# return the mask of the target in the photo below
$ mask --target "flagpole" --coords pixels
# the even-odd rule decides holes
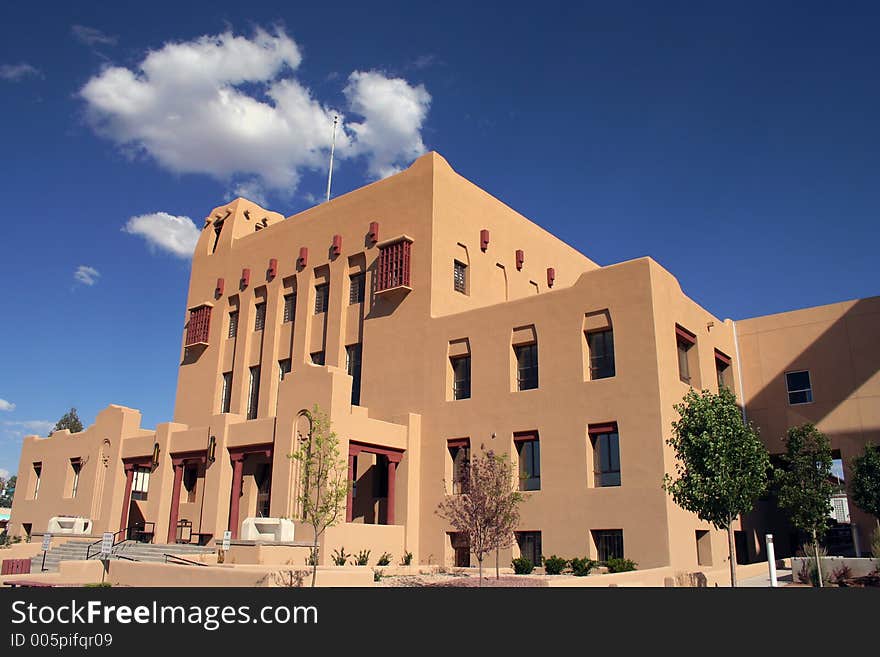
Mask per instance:
[[[334,115],[331,149],[326,196],[326,201],[330,201],[331,186],[335,145],[336,132],[338,120],[338,115]]]

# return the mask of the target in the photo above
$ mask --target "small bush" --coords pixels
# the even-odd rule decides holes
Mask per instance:
[[[815,557],[811,557],[801,561],[801,567],[798,573],[798,581],[805,584],[809,584],[815,587],[819,586],[818,570],[815,561]],[[823,583],[828,582],[828,574],[823,572]]]
[[[332,559],[335,565],[340,566],[346,565],[348,558],[354,555],[346,553],[343,545],[337,550],[335,550],[332,556]]]
[[[309,553],[309,555],[306,560],[306,565],[310,566],[314,566],[318,564],[318,559],[317,550],[314,548],[312,548]]]
[[[384,552],[379,558],[377,562],[377,566],[386,566],[390,565],[392,556],[389,552]]]
[[[512,560],[512,566],[514,570],[515,574],[530,574],[534,569],[534,565],[532,561],[525,557],[519,557]]]
[[[569,564],[572,570],[573,575],[578,576],[587,576],[599,563],[587,557],[584,558],[575,558],[571,559]]]
[[[110,582],[99,582],[97,583],[88,583],[83,585],[84,587],[89,588],[108,588],[113,586]]]
[[[805,543],[797,550],[797,556],[808,557],[815,560],[816,556],[816,551],[812,543]],[[827,549],[820,544],[818,547],[818,554],[820,558],[827,556]]]
[[[355,565],[364,566],[368,565],[369,558],[371,550],[361,550],[355,557]]]
[[[839,568],[835,569],[831,574],[830,581],[840,587],[848,586],[848,582],[852,577],[852,571],[846,564],[842,564]]]
[[[565,559],[554,555],[549,556],[551,557],[544,557],[544,566],[546,574],[551,575],[558,575],[562,573],[569,562]]]
[[[872,556],[877,559],[880,559],[880,528],[878,528],[873,532],[871,544],[871,548]]]
[[[411,565],[413,555],[410,551],[406,551],[401,559],[400,564],[402,566],[407,566]]]
[[[373,572],[374,578],[374,582],[380,582],[383,576],[383,571],[380,569],[374,569]]]
[[[604,565],[607,567],[609,573],[625,572],[637,570],[637,563],[629,559],[623,558],[611,558],[606,560]]]

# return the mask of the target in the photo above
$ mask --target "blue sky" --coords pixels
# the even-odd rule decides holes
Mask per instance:
[[[720,317],[739,318],[878,294],[880,103],[877,3],[538,3],[515,8],[510,4],[215,2],[61,3],[51,9],[4,2],[0,22],[7,27],[0,48],[0,141],[4,154],[0,187],[5,207],[0,266],[6,296],[0,330],[0,470],[15,472],[22,435],[46,430],[72,405],[88,425],[108,402],[140,408],[147,427],[171,420],[193,227],[210,209],[243,190],[285,215],[307,208],[324,193],[329,120],[335,111],[344,114],[333,194],[349,191],[410,163],[421,150],[438,150],[456,170],[603,265],[650,254],[678,277],[686,293]]]

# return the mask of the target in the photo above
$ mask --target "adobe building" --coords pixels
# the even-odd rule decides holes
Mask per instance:
[[[173,422],[143,429],[137,410],[110,405],[81,433],[26,438],[23,445],[11,523],[13,533],[41,534],[66,518],[82,518],[77,530],[97,537],[106,530],[157,542],[191,541],[214,544],[228,528],[234,541],[282,541],[308,541],[310,530],[284,520],[297,517],[298,462],[288,457],[309,433],[308,411],[316,405],[331,417],[354,486],[340,523],[325,533],[319,560],[326,565],[334,548],[392,554],[395,563],[408,551],[416,564],[468,565],[469,546],[434,512],[444,496],[458,493],[458,468],[473,451],[490,449],[511,456],[520,472],[519,485],[527,493],[515,547],[500,556],[506,566],[513,554],[632,558],[643,568],[668,565],[685,570],[724,565],[727,536],[680,509],[660,487],[664,473],[674,471],[673,453],[666,443],[675,415],[673,407],[689,389],[728,387],[739,396],[773,452],[790,423],[815,420],[847,461],[869,438],[880,442],[880,346],[880,297],[738,322],[716,318],[685,295],[673,275],[649,257],[601,267],[454,172],[439,154],[428,153],[403,172],[287,218],[239,197],[208,214],[193,257]],[[741,562],[761,557],[764,525],[757,521],[737,532]],[[873,520],[853,508],[852,517],[867,538]],[[807,370],[811,398],[805,400],[804,376],[787,376]]]

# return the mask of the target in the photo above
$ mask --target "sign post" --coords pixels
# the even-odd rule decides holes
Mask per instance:
[[[218,563],[225,563],[225,553],[230,549],[231,541],[231,530],[226,530],[223,535],[223,538],[219,555],[218,556]]]
[[[45,566],[46,554],[50,547],[51,540],[52,536],[51,533],[47,533],[43,534],[42,549],[43,556],[42,554],[41,572],[46,572]]]

